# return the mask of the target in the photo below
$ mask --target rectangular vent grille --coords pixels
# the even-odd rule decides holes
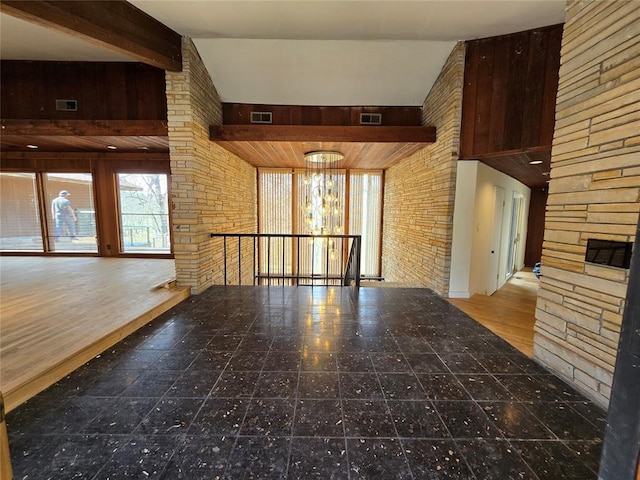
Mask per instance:
[[[360,125],[382,125],[382,114],[378,113],[360,113]]]
[[[251,123],[267,124],[271,124],[272,122],[272,112],[257,112],[253,111],[255,112],[251,112]]]
[[[77,111],[77,100],[57,99],[56,100],[56,110],[59,111]]]

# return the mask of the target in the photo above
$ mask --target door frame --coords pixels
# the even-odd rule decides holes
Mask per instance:
[[[489,296],[499,289],[499,281],[501,269],[502,245],[502,232],[504,220],[505,200],[505,188],[495,185],[494,186],[493,216],[492,221],[491,238],[489,246],[486,285],[486,295]]]

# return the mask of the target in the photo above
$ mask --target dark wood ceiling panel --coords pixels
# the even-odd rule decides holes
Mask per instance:
[[[272,114],[271,124],[276,125],[335,125],[354,126],[361,125],[361,113],[375,113],[380,114],[381,126],[422,126],[422,107],[372,106],[326,106],[292,105],[248,104],[234,103],[223,103],[223,124],[228,125],[251,125],[251,112],[268,112]]]
[[[522,151],[501,152],[493,155],[480,157],[479,161],[503,173],[512,177],[531,188],[543,188],[547,186],[547,182],[549,178],[548,174],[550,170],[551,147],[539,147],[539,148]],[[531,165],[531,162],[543,162],[539,164]]]
[[[519,150],[523,152],[535,147],[550,147],[553,139],[554,107],[557,89],[562,29],[562,24],[501,36],[468,41],[465,63],[460,152],[461,159],[470,160],[486,156],[498,155],[502,152]]]
[[[0,70],[0,119],[21,119],[31,121],[55,120],[78,121],[96,120],[105,121],[134,121],[167,120],[167,109],[165,71],[139,62],[77,62],[2,60]],[[75,110],[58,110],[56,99],[75,100]]]
[[[45,151],[52,152],[101,152],[108,151],[131,152],[169,152],[168,126],[166,121],[156,120],[34,120],[4,119],[1,121],[0,152],[11,152]],[[27,145],[36,145],[38,149],[32,149]],[[111,150],[108,146],[117,147]]]

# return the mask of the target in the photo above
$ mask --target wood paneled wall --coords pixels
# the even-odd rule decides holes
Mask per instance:
[[[1,117],[5,119],[55,119],[112,120],[162,120],[167,118],[167,108],[164,71],[141,63],[117,62],[56,62],[3,60],[0,65],[0,81],[1,85],[0,110]],[[56,99],[78,100],[78,111],[56,111]]]
[[[473,159],[500,152],[519,150],[541,146],[551,146],[553,137],[555,102],[557,88],[562,34],[562,24],[503,36],[488,38],[467,42],[463,99],[461,138],[461,159]]]
[[[545,211],[548,194],[547,189],[532,189],[530,199],[528,222],[524,264],[527,267],[533,267],[535,263],[541,261],[544,234]]]
[[[360,126],[360,113],[381,113],[383,126],[422,126],[421,119],[422,111],[421,107],[389,107],[367,106],[347,106],[343,107],[331,106],[270,105],[227,103],[223,103],[223,125],[243,125],[250,124],[251,112],[271,112],[273,125],[314,125],[337,126]]]

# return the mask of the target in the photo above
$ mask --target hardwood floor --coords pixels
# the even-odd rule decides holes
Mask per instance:
[[[154,318],[189,296],[189,289],[160,287],[175,277],[174,260],[68,257],[0,257],[0,390],[4,395],[6,411],[9,411],[58,380]]]
[[[538,280],[531,271],[522,270],[514,275],[501,289],[490,296],[482,295],[475,295],[468,299],[449,298],[449,301],[480,323],[507,341],[512,345],[530,357],[533,356],[533,343]]]

